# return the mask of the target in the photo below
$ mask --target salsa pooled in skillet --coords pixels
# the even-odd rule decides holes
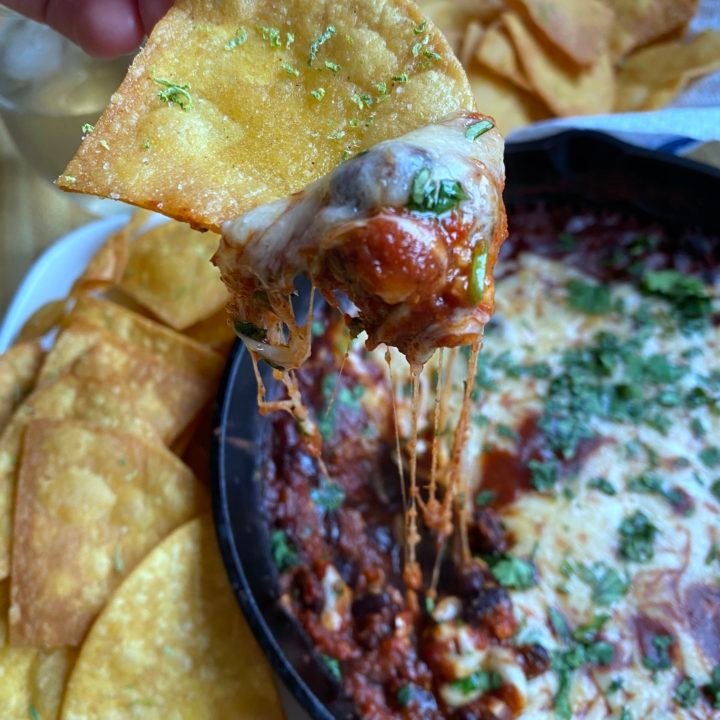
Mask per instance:
[[[672,228],[622,210],[542,204],[511,208],[509,235],[497,275],[497,314],[488,329],[475,376],[469,441],[462,456],[462,473],[472,497],[472,515],[447,539],[423,532],[416,553],[422,573],[421,592],[410,591],[403,579],[409,454],[404,440],[412,434],[412,407],[418,410],[417,474],[420,503],[434,474],[432,466],[447,455],[462,397],[468,354],[465,349],[441,351],[427,364],[414,399],[401,358],[394,354],[389,372],[383,350],[368,353],[329,312],[315,320],[312,358],[296,372],[301,393],[322,437],[322,464],[308,448],[302,426],[289,413],[274,414],[262,462],[264,499],[282,606],[299,622],[337,686],[352,698],[358,717],[475,720],[522,718],[713,718],[720,708],[720,389],[714,283],[719,238]]]

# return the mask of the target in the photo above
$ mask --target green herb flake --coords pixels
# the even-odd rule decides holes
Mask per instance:
[[[375,89],[381,97],[388,95],[388,90],[387,83],[383,82],[379,82],[374,85]]]
[[[502,678],[497,672],[491,671],[480,670],[466,677],[453,682],[451,686],[453,689],[466,696],[477,693],[481,694],[496,690],[502,686]]]
[[[328,25],[324,31],[315,39],[311,45],[308,58],[308,65],[310,66],[314,62],[321,47],[331,39],[335,35],[336,31],[335,27],[332,25]]]
[[[300,71],[288,62],[282,61],[281,65],[284,71],[289,75],[295,77],[299,77]]]
[[[326,69],[327,69],[334,73],[338,73],[340,71],[341,67],[340,65],[330,61],[325,60],[324,64]]]
[[[90,123],[84,123],[82,126],[82,133],[87,135],[88,134],[92,133],[94,129],[94,125]]]
[[[419,35],[425,33],[427,29],[428,25],[428,21],[427,20],[423,20],[422,22],[413,28],[414,32],[414,33]]]
[[[593,283],[589,283],[576,279],[572,279],[567,286],[567,301],[569,306],[573,309],[588,315],[600,315],[609,313],[612,309],[612,300],[610,290],[608,286]]]
[[[297,550],[286,534],[283,530],[276,530],[272,532],[270,540],[271,554],[274,562],[279,571],[284,571],[296,565],[298,561],[298,557]]]
[[[712,671],[710,682],[702,686],[702,691],[708,699],[712,707],[716,709],[720,709],[720,665],[716,665]]]
[[[245,27],[240,27],[235,35],[226,43],[224,47],[225,51],[231,51],[240,46],[245,44],[248,38],[248,33]]]
[[[714,541],[711,546],[705,558],[705,564],[709,565],[716,561],[716,560],[720,560],[720,545]]]
[[[415,686],[412,684],[407,684],[400,687],[397,691],[396,696],[398,704],[403,708],[408,707],[412,701],[415,694]]]
[[[338,683],[342,681],[342,671],[340,663],[337,659],[323,653],[324,654],[320,654],[320,659],[328,672],[334,680]]]
[[[695,682],[689,677],[685,677],[676,687],[673,694],[673,699],[676,704],[683,708],[688,709],[693,708],[700,698],[700,692]]]
[[[437,61],[442,59],[442,55],[433,50],[429,48],[425,48],[423,51],[423,55],[427,58],[432,60]]]
[[[626,708],[623,708],[618,718],[618,720],[633,720],[633,718],[632,714],[630,710]]]
[[[592,601],[598,606],[607,607],[613,604],[626,594],[628,590],[628,584],[615,569],[602,562],[596,562],[591,565],[578,563],[575,568],[576,576],[590,588]]]
[[[403,84],[408,82],[409,78],[409,77],[407,73],[403,73],[401,74],[392,76],[392,80],[399,83]]]
[[[667,635],[657,635],[652,638],[652,644],[654,651],[654,656],[647,655],[643,657],[642,663],[644,667],[650,670],[655,674],[660,671],[672,668],[672,661],[669,653],[669,649],[675,642],[673,636]]]
[[[514,441],[520,441],[520,435],[511,427],[503,423],[499,423],[496,427],[497,434],[501,437]]]
[[[618,529],[620,539],[619,548],[620,556],[627,560],[637,562],[646,562],[652,559],[654,555],[654,544],[658,529],[642,511],[636,511],[633,515],[625,517]]]
[[[339,140],[345,137],[345,132],[342,128],[331,133],[326,137],[331,140]]]
[[[75,176],[67,175],[63,175],[62,177],[64,181],[70,184],[74,183],[78,180]]]
[[[706,320],[712,312],[711,296],[703,283],[699,278],[681,273],[675,270],[646,271],[641,280],[641,289],[648,294],[662,297],[670,303],[682,321],[695,323]]]
[[[703,465],[709,468],[716,468],[720,463],[720,449],[716,446],[707,446],[700,452],[698,456]]]
[[[280,31],[277,28],[265,26],[259,26],[258,29],[263,40],[268,42],[271,48],[280,48],[282,43]]]
[[[151,146],[150,140],[146,139],[143,142],[143,149],[145,150],[149,150]]]
[[[496,499],[496,494],[494,490],[485,489],[478,492],[475,497],[475,502],[476,506],[481,507],[487,507]]]
[[[716,499],[720,500],[720,479],[718,479],[713,482],[710,488],[711,493],[715,496]]]
[[[509,555],[503,555],[498,559],[494,559],[491,563],[490,568],[493,575],[502,586],[507,588],[519,590],[525,590],[532,587],[536,584],[534,566],[529,561]]]
[[[419,212],[441,215],[458,207],[467,197],[462,186],[458,181],[450,179],[433,180],[430,168],[424,166],[414,177],[412,183],[410,197],[407,207],[412,210]]]
[[[615,488],[606,478],[602,477],[596,477],[589,480],[588,486],[593,489],[596,489],[605,494],[609,496],[613,496],[617,494],[617,490]]]
[[[286,38],[285,45],[286,49],[288,49],[293,45],[295,41],[295,37],[294,33],[290,32],[286,32],[285,36]]]
[[[28,713],[30,720],[42,720],[40,712],[34,707],[31,703],[28,707]]]
[[[177,83],[163,78],[153,77],[153,81],[164,88],[158,92],[158,98],[163,102],[169,105],[175,105],[184,111],[190,111],[193,107],[193,99],[190,93],[190,85]]]
[[[371,96],[367,93],[363,93],[353,92],[351,96],[351,101],[361,110],[362,110],[371,106],[373,101]]]
[[[611,695],[623,689],[624,685],[624,681],[622,677],[617,677],[612,680],[605,691],[606,695]]]
[[[528,467],[531,474],[531,483],[534,488],[540,492],[549,492],[554,488],[559,478],[559,463],[554,459],[543,461],[533,459],[528,462]]]
[[[310,489],[310,497],[315,504],[326,511],[330,512],[338,510],[343,504],[345,500],[345,492],[343,488],[337,484],[326,480],[322,480],[319,487]]]
[[[264,342],[267,338],[267,330],[256,325],[255,324],[237,320],[234,324],[235,331],[237,334],[259,342]]]
[[[494,123],[487,119],[483,119],[468,126],[465,131],[465,137],[470,141],[474,141],[481,136],[495,127]]]
[[[326,94],[326,91],[324,87],[320,87],[315,89],[310,92],[313,98],[319,102],[322,101]]]

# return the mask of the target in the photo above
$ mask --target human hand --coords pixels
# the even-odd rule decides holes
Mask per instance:
[[[96,57],[108,58],[129,53],[136,49],[155,24],[173,4],[173,0],[2,0],[2,4],[34,20],[47,24]]]

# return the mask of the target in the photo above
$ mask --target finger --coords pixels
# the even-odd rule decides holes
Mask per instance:
[[[48,0],[45,12],[45,22],[77,44],[90,54],[102,58],[110,58],[129,53],[139,46],[144,36],[144,31],[136,3],[132,0],[104,0],[100,2],[93,0]]]
[[[146,35],[149,35],[155,25],[167,12],[173,3],[173,0],[139,0],[139,12]]]

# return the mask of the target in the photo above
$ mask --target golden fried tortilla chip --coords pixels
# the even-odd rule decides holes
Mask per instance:
[[[58,183],[64,188],[123,200],[217,231],[220,223],[262,203],[288,195],[333,169],[343,158],[459,109],[473,106],[465,74],[440,32],[426,21],[415,5],[407,0],[352,0],[340,4],[327,0],[310,3],[301,0],[179,0],[155,29],[92,134],[88,134]]]
[[[0,356],[0,434],[6,425],[15,409],[30,391],[34,385],[44,358],[44,352],[37,342],[27,342],[16,345]]]
[[[227,310],[223,308],[210,317],[195,324],[184,330],[184,334],[198,342],[211,348],[226,358],[236,338],[236,336],[230,324],[230,318]]]
[[[573,69],[557,50],[533,32],[517,13],[507,12],[502,17],[529,80],[535,91],[551,110],[561,116],[607,113],[612,109],[615,90],[615,81],[612,64],[607,53],[603,54],[594,65],[581,69]]]
[[[688,23],[697,11],[698,0],[607,0],[607,6],[615,12],[616,21],[611,38],[611,46],[615,57],[621,57],[634,49],[645,45],[664,36]]]
[[[63,720],[96,720],[100,718],[141,716],[145,720],[164,720],[177,717],[198,720],[217,720],[221,718],[244,718],[256,720],[281,720],[283,715],[268,664],[249,630],[233,596],[218,551],[210,518],[189,522],[176,531],[152,552],[119,588],[93,627],[83,647],[69,682],[62,713]]]
[[[13,535],[11,582],[10,637],[12,645],[46,649],[79,645],[92,621],[124,577],[168,533],[197,514],[206,504],[204,493],[190,470],[166,448],[149,444],[130,434],[101,429],[78,422],[39,420],[30,424],[25,434],[23,457],[19,473]]]
[[[623,64],[618,77],[618,91],[615,108],[620,111],[647,110],[661,107],[674,98],[688,82],[707,73],[720,68],[720,32],[707,31],[685,41],[673,41],[655,45],[638,51],[629,57]]]
[[[498,127],[502,133],[507,134],[513,130],[550,117],[551,113],[537,98],[522,90],[495,73],[481,66],[476,60],[468,69],[468,75],[478,106],[493,108],[494,117]]]
[[[144,306],[165,323],[178,330],[182,330],[212,315],[224,307],[228,299],[228,294],[217,269],[209,260],[218,248],[219,237],[212,233],[201,233],[181,223],[169,222],[150,229],[131,241],[129,259],[120,283],[122,290]]]
[[[212,350],[158,323],[143,317],[116,304],[91,297],[82,297],[77,303],[67,320],[67,325],[79,320],[108,331],[120,340],[131,343],[159,356],[168,363],[184,370],[199,374],[214,382],[221,376],[225,360]]]
[[[489,27],[481,39],[475,56],[479,62],[524,90],[529,91],[533,90],[518,57],[516,50],[503,24],[499,22]]]
[[[0,706],[3,720],[57,720],[66,680],[75,653],[67,648],[46,653],[28,648],[15,648],[8,646],[7,614],[9,607],[9,581],[2,581],[0,585]]]
[[[579,65],[591,65],[598,61],[607,50],[614,19],[614,14],[605,1],[597,0],[513,0],[510,4],[516,9],[522,10],[553,46],[562,51],[568,59]]]

